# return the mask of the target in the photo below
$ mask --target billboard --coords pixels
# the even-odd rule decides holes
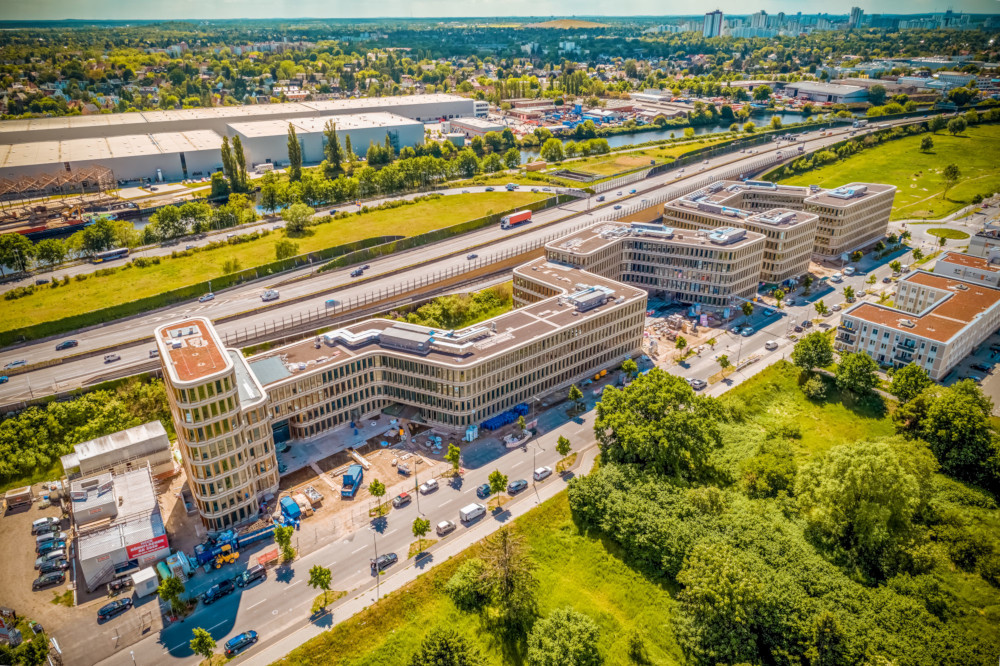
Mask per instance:
[[[147,555],[151,554],[157,551],[168,547],[168,539],[166,535],[152,538],[126,547],[127,558],[131,560]]]

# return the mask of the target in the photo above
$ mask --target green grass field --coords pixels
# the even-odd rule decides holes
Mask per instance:
[[[898,187],[891,219],[935,219],[949,214],[971,203],[974,195],[1000,191],[1000,125],[990,124],[969,127],[963,135],[955,136],[942,132],[931,136],[935,147],[928,153],[921,152],[919,146],[924,134],[894,140],[874,148],[870,148],[844,160],[780,181],[787,184],[798,185],[816,184],[824,187],[835,187],[851,182],[889,183]],[[944,168],[951,163],[958,165],[962,174],[960,181],[949,190],[947,198],[943,198],[944,182],[941,175]]]
[[[957,230],[945,228],[932,228],[927,230],[928,234],[936,237],[954,240],[962,240],[970,238],[970,234]]]
[[[43,288],[29,296],[4,303],[4,316],[0,322],[0,331],[14,330],[27,326],[79,314],[165,292],[180,287],[195,284],[223,275],[223,263],[236,258],[243,270],[275,261],[275,244],[285,236],[283,231],[255,241],[198,252],[186,257],[164,258],[159,265],[121,270],[109,276],[91,276],[84,281],[57,288]],[[417,235],[539,200],[543,195],[524,191],[516,192],[497,192],[447,196],[390,210],[375,211],[310,227],[311,235],[293,239],[300,254],[371,237],[387,235]]]
[[[668,590],[645,579],[607,549],[601,540],[581,534],[571,517],[565,491],[517,521],[517,527],[526,537],[540,584],[538,595],[542,615],[567,605],[592,617],[600,626],[600,649],[609,666],[633,664],[627,655],[627,637],[634,630],[642,634],[653,664],[671,665],[684,663],[671,626],[670,613],[674,603]],[[449,626],[473,641],[487,659],[486,663],[498,666],[516,663],[509,655],[505,657],[491,633],[481,628],[478,616],[458,610],[441,588],[464,558],[473,553],[468,550],[459,557],[442,564],[379,603],[292,651],[280,664],[303,666],[335,663],[339,666],[406,666],[413,651],[430,629]]]
[[[730,139],[717,139],[713,140],[687,142],[615,154],[590,157],[578,160],[572,160],[561,163],[563,168],[606,176],[612,175],[644,166],[650,166],[651,160],[658,164],[672,161],[685,153],[729,140]]]

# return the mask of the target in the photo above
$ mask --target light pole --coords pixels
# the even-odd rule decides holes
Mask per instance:
[[[374,528],[370,528],[373,535],[373,546],[375,554],[375,559],[373,562],[373,567],[375,570],[377,587],[376,604],[380,598],[380,571],[378,567],[378,557],[376,531]]]

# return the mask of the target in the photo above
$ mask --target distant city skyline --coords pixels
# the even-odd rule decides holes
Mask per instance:
[[[699,12],[692,12],[690,5],[664,3],[660,0],[634,0],[628,4],[628,14],[609,14],[607,1],[601,0],[479,0],[473,4],[451,0],[384,0],[378,3],[354,3],[311,0],[176,0],[166,3],[139,3],[121,0],[35,0],[31,2],[15,2],[3,0],[4,10],[0,18],[8,20],[82,19],[87,20],[144,20],[274,18],[349,18],[370,19],[383,18],[516,17],[627,16],[690,16],[718,9],[727,14],[747,15],[757,11],[814,14],[848,15],[852,6],[857,6],[867,14],[909,14],[938,13],[950,9],[957,13],[1000,14],[1000,4],[995,0],[965,0],[957,4],[939,0],[886,0],[878,2],[845,2],[834,5],[820,0],[760,0],[748,3],[737,0],[723,0],[702,6]]]

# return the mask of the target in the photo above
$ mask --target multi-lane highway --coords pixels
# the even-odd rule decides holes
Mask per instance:
[[[467,269],[471,262],[488,263],[490,258],[531,246],[585,224],[597,222],[669,196],[676,196],[717,178],[734,177],[775,160],[774,152],[783,149],[788,153],[788,145],[773,143],[740,153],[733,153],[708,159],[706,164],[688,167],[684,173],[673,171],[605,193],[606,201],[598,204],[595,197],[577,200],[537,214],[533,223],[523,230],[501,230],[497,225],[421,248],[373,260],[364,280],[350,277],[351,268],[312,275],[312,267],[225,290],[206,303],[195,302],[180,304],[125,320],[51,339],[5,349],[0,355],[0,368],[13,361],[25,361],[30,365],[65,356],[69,361],[10,377],[9,382],[0,386],[0,404],[12,405],[31,398],[66,391],[113,376],[149,369],[151,344],[146,341],[156,326],[168,321],[197,314],[215,319],[230,318],[218,325],[221,335],[259,328],[326,308],[329,299],[342,303],[399,290],[405,283],[430,283],[435,276]],[[819,131],[800,136],[808,152],[845,139],[852,130],[848,127],[821,135]],[[265,288],[280,285],[281,299],[268,305],[259,299]],[[55,346],[63,339],[77,339],[79,347],[56,352]],[[103,354],[113,351],[122,359],[105,364]],[[101,355],[77,357],[83,351],[106,348]],[[476,260],[466,258],[470,250],[480,255]],[[284,285],[296,276],[304,279]]]

